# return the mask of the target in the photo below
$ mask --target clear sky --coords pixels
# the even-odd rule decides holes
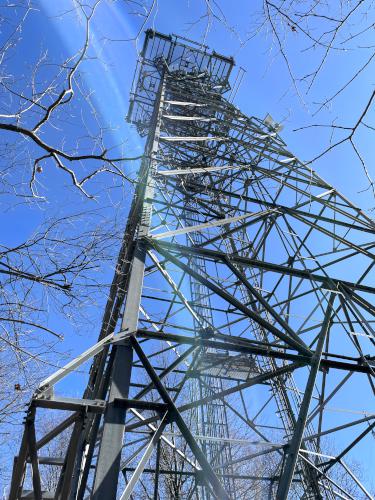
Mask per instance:
[[[333,49],[308,93],[306,83],[299,80],[319,65],[321,52],[318,48],[307,50],[312,44],[307,43],[302,32],[290,30],[285,32],[283,41],[289,60],[290,70],[296,79],[296,87],[291,80],[290,73],[270,30],[266,28],[251,38],[247,36],[259,25],[261,2],[229,1],[220,2],[228,24],[212,19],[206,37],[207,22],[205,2],[196,0],[192,2],[164,0],[155,3],[146,27],[150,26],[162,32],[179,34],[197,40],[205,38],[206,44],[221,53],[234,56],[237,64],[247,71],[236,100],[237,105],[249,114],[262,117],[268,112],[285,126],[283,135],[290,147],[302,159],[309,160],[326,148],[331,131],[312,129],[305,132],[292,132],[297,128],[309,124],[330,124],[334,119],[336,124],[350,126],[355,122],[372,92],[374,71],[371,63],[353,83],[328,106],[316,114],[320,103],[332,95],[351,78],[372,53],[372,31],[368,32],[354,45],[342,51]],[[128,40],[137,34],[140,27],[140,18],[129,13],[125,2],[111,2],[100,6],[94,19],[92,37],[92,49],[100,58],[103,64],[92,63],[86,76],[102,115],[109,122],[119,126],[119,113],[126,114],[127,98],[138,51],[142,45],[142,36],[136,42],[108,40]],[[317,171],[365,208],[373,208],[373,198],[364,194],[358,195],[359,191],[367,186],[365,178],[361,178],[360,169],[355,157],[349,154],[349,147],[343,146],[314,165]],[[57,11],[63,11],[63,3],[70,4],[69,0],[56,3],[45,0],[40,2],[45,15],[51,17],[39,20],[43,25],[42,34],[49,51],[64,54],[72,53],[76,49],[80,28],[76,26],[75,37],[69,24],[69,16],[55,17]],[[373,171],[372,158],[366,156],[370,151],[372,136],[370,132],[361,134],[360,143],[368,161],[369,170]],[[337,45],[355,31],[356,25],[360,28],[363,17],[361,11],[361,16],[355,17],[339,39]],[[313,34],[323,31],[324,25],[312,25]],[[33,23],[31,30],[38,30],[38,38],[42,37],[37,23]],[[365,26],[371,22],[371,16],[368,12]],[[330,2],[333,16],[336,2]],[[369,112],[367,123],[375,116]],[[129,147],[133,149],[136,143],[129,142]],[[56,41],[51,45],[52,37]],[[364,47],[362,51],[357,46]]]
[[[372,31],[367,33],[350,50],[333,50],[308,94],[306,82],[297,79],[318,66],[321,56],[321,47],[305,51],[309,44],[301,31],[286,28],[283,40],[286,44],[291,70],[297,80],[294,87],[289,70],[269,27],[259,30],[261,1],[240,0],[219,2],[226,17],[226,24],[212,18],[207,32],[206,2],[198,0],[161,0],[155,2],[146,26],[168,34],[175,33],[199,41],[205,38],[205,43],[217,52],[234,57],[237,64],[247,71],[234,103],[246,113],[262,118],[268,113],[284,125],[282,136],[296,156],[306,161],[316,156],[327,147],[331,131],[323,128],[310,128],[303,132],[293,132],[296,128],[313,124],[329,124],[354,125],[373,90],[375,69],[370,64],[353,83],[328,106],[315,115],[320,103],[334,93],[351,78],[371,54],[373,39]],[[123,143],[126,156],[136,156],[142,153],[143,142],[135,131],[125,121],[130,90],[138,53],[143,41],[142,34],[137,41],[132,40],[141,27],[142,18],[129,12],[136,10],[125,2],[115,1],[100,4],[93,19],[89,58],[82,67],[85,92],[89,91],[102,124],[113,129],[109,134],[112,145]],[[106,217],[124,217],[131,195],[119,189],[103,189],[104,176],[89,187],[96,196],[96,201],[89,200],[67,185],[70,181],[54,168],[44,169],[41,189],[48,203],[14,205],[12,196],[3,197],[3,207],[8,210],[2,218],[6,244],[14,245],[30,236],[46,217],[56,214],[60,215],[99,208]],[[61,14],[71,8],[71,0],[39,0],[36,4],[38,8],[25,25],[17,56],[8,63],[15,73],[19,73],[47,49],[50,61],[58,62],[74,54],[83,42],[83,26],[72,13]],[[375,205],[371,190],[361,192],[368,185],[360,164],[349,144],[344,144],[317,161],[313,167],[322,177],[363,208],[370,209]],[[83,325],[77,336],[61,315],[50,315],[47,325],[64,333],[66,341],[59,347],[69,355],[77,354],[95,340],[102,311],[102,298],[98,297],[96,307],[90,306],[86,311],[92,321],[88,328]],[[373,131],[363,128],[358,134],[360,148],[373,174]],[[52,140],[59,141],[66,131],[62,128],[49,133]],[[130,163],[124,167],[127,174],[133,174],[138,164]],[[312,27],[314,33],[318,33],[324,21],[319,19]],[[370,110],[366,123],[375,125],[374,112]],[[106,279],[110,280],[112,269],[108,266],[104,271]],[[357,21],[371,24],[371,19],[360,16]],[[352,32],[356,22],[354,18],[346,36]],[[82,97],[77,95],[77,115]],[[75,124],[66,123],[71,134]],[[354,50],[359,45],[370,49]]]
[[[213,20],[208,33],[204,2],[163,0],[156,3],[145,27],[152,27],[164,33],[175,33],[197,40],[206,39],[206,44],[218,52],[234,56],[237,65],[243,67],[246,73],[234,103],[248,114],[263,118],[268,112],[285,126],[282,135],[291,150],[302,160],[309,160],[326,148],[331,132],[324,129],[308,129],[304,132],[292,132],[296,128],[313,123],[329,124],[337,117],[336,123],[351,124],[355,121],[373,88],[373,70],[371,66],[343,93],[338,96],[329,109],[312,118],[318,107],[315,103],[329,96],[351,76],[368,54],[356,51],[336,52],[329,58],[311,91],[306,95],[306,84],[298,82],[298,95],[291,81],[289,71],[269,31],[265,29],[245,43],[247,34],[257,26],[260,4],[244,1],[222,2],[227,24]],[[92,26],[90,58],[83,67],[84,80],[103,124],[113,128],[110,140],[115,144],[124,142],[126,156],[141,154],[144,144],[134,129],[125,122],[130,89],[138,53],[143,43],[142,35],[137,41],[131,40],[139,31],[143,19],[131,13],[123,2],[105,2],[97,9]],[[50,59],[60,61],[77,51],[83,41],[83,27],[72,14],[57,15],[69,10],[70,0],[55,2],[44,0],[39,3],[41,9],[26,26],[23,35],[23,48],[31,54],[22,53],[22,64],[47,47]],[[360,193],[368,184],[357,159],[348,145],[343,145],[314,163],[314,169],[326,180],[363,208],[373,208],[374,202],[370,189]],[[103,190],[102,176],[98,184],[93,183],[91,190],[97,197],[96,202],[88,201],[73,189],[69,189],[70,205],[64,205],[64,210],[73,207],[78,210],[114,204],[125,208],[131,197],[125,192]],[[303,43],[302,34],[291,31],[285,35],[293,73],[298,76],[308,73],[317,63],[317,50],[299,51],[310,44]],[[48,213],[63,211],[61,199],[66,199],[69,180],[51,168],[43,173],[42,181],[48,201]],[[22,207],[12,211],[11,223],[17,225],[19,238],[33,231],[37,220],[45,217],[46,207]],[[364,130],[360,144],[371,170],[373,159],[371,155],[372,131]],[[125,167],[126,174],[137,168],[137,163],[128,163]],[[370,34],[366,40],[360,40],[362,44],[370,43]],[[55,139],[59,140],[63,130],[57,132]],[[367,122],[371,125],[371,113]]]

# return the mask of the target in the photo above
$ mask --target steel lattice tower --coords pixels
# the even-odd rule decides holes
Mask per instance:
[[[369,217],[287,150],[274,122],[247,116],[231,103],[229,80],[234,61],[178,36],[168,36],[148,30],[135,76],[128,119],[146,139],[145,150],[98,342],[40,385],[28,409],[20,452],[15,460],[10,498],[101,499],[129,498],[232,499],[337,499],[372,498],[346,458],[353,449],[367,450],[374,433],[375,414],[368,411],[374,394],[374,305],[374,223]],[[88,366],[87,387],[81,399],[61,396],[56,387],[65,376],[73,379]],[[66,411],[55,428],[39,436],[38,417],[41,408]],[[62,456],[46,456],[42,448],[65,432],[68,444]],[[44,491],[43,469],[52,466],[60,471],[56,491]]]

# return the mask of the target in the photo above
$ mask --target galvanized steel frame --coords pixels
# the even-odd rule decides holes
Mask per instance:
[[[261,487],[268,498],[354,498],[331,472],[338,466],[366,498],[372,496],[342,458],[373,434],[375,413],[326,428],[326,404],[348,387],[355,376],[374,395],[375,358],[363,350],[374,345],[375,308],[370,301],[375,291],[370,278],[374,268],[375,225],[369,217],[289,152],[280,137],[260,120],[243,114],[225,98],[233,60],[175,36],[168,36],[148,30],[138,67],[128,117],[148,138],[98,342],[39,385],[28,409],[20,452],[15,461],[9,498],[114,499],[122,491],[121,499],[130,498],[141,484],[155,500],[161,496],[162,477],[191,478],[190,498],[240,498],[240,491]],[[219,450],[218,439],[222,439],[222,451],[244,440],[233,437],[228,417],[262,440],[252,445],[265,448],[235,457],[224,453],[209,461],[206,449]],[[83,399],[58,397],[53,394],[54,385],[93,359]],[[240,372],[202,369],[202,360],[217,355],[224,363],[240,355],[249,360],[249,375],[244,381]],[[72,412],[39,440],[35,437],[38,407]],[[336,455],[324,453],[324,437],[359,425],[362,430]],[[209,414],[217,403],[227,425],[217,436],[198,434],[201,417]],[[64,459],[39,455],[39,449],[70,428],[71,435]],[[40,468],[45,463],[62,468],[56,492],[43,491]],[[280,427],[287,435],[283,442],[273,442],[271,429],[258,421],[271,407],[278,412]],[[255,417],[250,417],[250,388],[258,387],[267,395]],[[264,456],[273,458],[275,465],[270,474],[256,474],[251,465]],[[183,471],[161,463],[164,446],[185,465]],[[340,265],[355,262],[363,271],[349,280]],[[331,337],[338,328],[347,343],[345,353]],[[200,294],[188,296],[185,284],[192,280],[199,285]],[[292,319],[296,304],[304,309],[304,320]],[[270,260],[269,245],[281,251]],[[32,490],[22,489],[28,468],[32,474],[25,484]],[[293,372],[304,385],[303,392],[298,389]],[[340,378],[332,385],[329,379],[332,372]],[[142,472],[152,479],[142,484]],[[147,374],[148,382],[141,381],[140,372]],[[176,383],[167,382],[172,374],[176,377]],[[168,286],[167,296],[159,284]],[[191,390],[200,386],[200,396]],[[158,289],[144,285],[158,283]],[[191,399],[186,401],[186,386]]]

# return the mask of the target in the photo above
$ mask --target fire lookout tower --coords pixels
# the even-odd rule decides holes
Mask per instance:
[[[364,412],[374,395],[374,305],[374,221],[285,148],[277,123],[244,115],[231,101],[237,84],[230,84],[234,61],[186,39],[148,30],[134,79],[128,118],[145,140],[145,150],[98,342],[77,358],[42,382],[28,409],[21,448],[14,467],[10,498],[98,499],[280,499],[346,499],[373,498],[346,460],[354,450],[366,450],[374,435],[375,413]],[[54,389],[63,377],[72,377],[89,366],[83,399],[59,396]],[[38,438],[38,408],[65,410],[64,417],[56,428]],[[43,447],[65,431],[68,443],[64,457],[44,456]],[[42,467],[57,467],[60,476],[54,491],[44,490]]]

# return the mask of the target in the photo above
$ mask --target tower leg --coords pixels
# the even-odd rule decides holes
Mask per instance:
[[[115,499],[116,497],[124,432],[126,411],[125,409],[115,405],[115,399],[119,398],[123,399],[128,397],[132,365],[133,351],[130,345],[121,345],[116,347],[116,351],[109,397],[109,403],[104,418],[103,432],[95,477],[93,495],[93,500],[108,499]]]

